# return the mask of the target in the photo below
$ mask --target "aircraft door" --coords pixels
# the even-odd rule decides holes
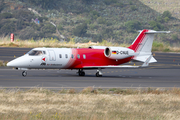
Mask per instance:
[[[49,60],[52,61],[56,61],[56,58],[54,50],[48,50],[49,54]]]

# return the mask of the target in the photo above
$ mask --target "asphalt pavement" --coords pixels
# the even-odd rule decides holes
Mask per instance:
[[[180,87],[180,54],[176,53],[160,53],[154,52],[153,54],[155,58],[159,62],[151,64],[148,68],[132,69],[103,69],[103,77],[95,77],[96,70],[85,70],[86,74],[85,76],[77,76],[77,70],[29,70],[27,76],[25,77],[22,76],[22,71],[20,71],[6,67],[0,68],[0,88],[28,88],[41,87],[49,89],[60,89],[67,88],[82,89],[87,87],[102,88],[146,88],[150,87],[161,88],[167,88]],[[9,61],[24,54],[28,52],[32,48],[10,48],[0,47],[0,60]],[[143,64],[141,63],[127,63],[132,65]]]

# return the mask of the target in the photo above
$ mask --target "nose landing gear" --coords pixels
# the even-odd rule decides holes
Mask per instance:
[[[23,71],[22,74],[23,77],[26,77],[27,75],[27,71]]]

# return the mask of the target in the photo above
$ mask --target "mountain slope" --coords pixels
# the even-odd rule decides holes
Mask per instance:
[[[167,0],[140,0],[142,3],[148,6],[154,10],[156,10],[158,12],[162,14],[163,12],[168,10],[169,11],[171,12],[173,17],[180,19],[180,1],[176,0],[169,0],[171,1]]]
[[[180,21],[176,18],[172,17],[167,14],[162,14],[152,9],[143,3],[145,3],[148,1],[142,0],[141,1],[137,0],[82,0],[43,0],[17,0],[13,1],[9,0],[4,0],[5,7],[2,10],[0,16],[0,35],[8,35],[12,32],[16,34],[20,39],[33,39],[37,40],[43,38],[51,38],[64,39],[68,41],[70,38],[74,37],[76,42],[98,41],[102,41],[104,39],[116,43],[131,43],[137,34],[136,30],[143,29],[168,30],[175,31],[172,35],[159,35],[157,40],[172,43],[176,43],[179,41],[178,30]],[[6,13],[11,13],[10,17],[6,17],[9,15],[2,15]],[[37,23],[37,18],[40,22],[40,24]],[[53,26],[57,26],[57,28]]]

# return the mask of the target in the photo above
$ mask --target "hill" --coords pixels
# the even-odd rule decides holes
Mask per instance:
[[[148,6],[154,10],[155,10],[160,13],[162,14],[163,12],[168,10],[169,11],[171,12],[173,17],[180,19],[180,8],[179,4],[180,6],[180,1],[176,0],[170,0],[172,1],[166,0],[140,0],[142,3]]]
[[[68,41],[73,38],[74,42],[86,42],[90,40],[95,42],[99,41],[100,42],[104,39],[110,42],[117,43],[131,43],[138,34],[136,31],[142,29],[167,30],[175,31],[170,35],[158,35],[157,40],[168,43],[175,44],[179,43],[180,36],[178,34],[179,30],[179,26],[180,20],[170,12],[165,9],[160,9],[165,11],[161,11],[147,6],[148,0],[95,0],[30,0],[1,0],[0,9],[0,35],[6,36],[13,32],[19,39],[26,40],[31,39],[38,40],[44,38],[55,38],[59,40],[63,40]]]

